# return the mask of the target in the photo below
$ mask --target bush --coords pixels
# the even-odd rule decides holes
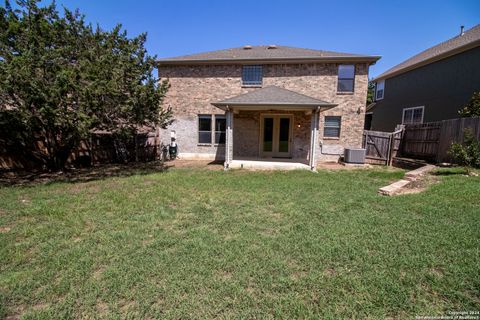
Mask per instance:
[[[450,148],[449,153],[453,158],[456,163],[464,167],[468,170],[470,168],[480,168],[480,141],[476,138],[472,129],[465,129],[464,134],[464,141],[462,144],[458,143],[453,143]]]

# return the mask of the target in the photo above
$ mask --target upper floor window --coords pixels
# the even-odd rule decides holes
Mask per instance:
[[[380,100],[384,98],[384,91],[385,81],[383,80],[376,83],[375,100]]]
[[[263,69],[261,65],[244,65],[242,69],[242,85],[244,85],[261,86],[262,84],[263,73]]]
[[[402,122],[402,124],[412,124],[423,123],[424,111],[424,106],[419,106],[421,107],[405,108],[403,109]]]
[[[338,68],[338,81],[337,92],[354,92],[355,69],[355,65],[339,65]]]

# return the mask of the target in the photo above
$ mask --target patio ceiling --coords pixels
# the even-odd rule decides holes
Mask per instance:
[[[276,109],[287,109],[294,110],[317,109],[319,108],[323,110],[329,109],[334,107],[338,104],[331,103],[289,90],[275,86],[268,86],[248,93],[235,96],[218,102],[214,102],[211,104],[223,110],[226,110],[233,107],[237,109],[267,110],[273,107]]]

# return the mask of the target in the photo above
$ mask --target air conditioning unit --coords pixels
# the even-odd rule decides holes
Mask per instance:
[[[359,148],[355,149],[351,148],[345,148],[344,153],[344,162],[346,163],[359,164],[364,164],[365,162],[365,154],[366,150],[364,149]]]

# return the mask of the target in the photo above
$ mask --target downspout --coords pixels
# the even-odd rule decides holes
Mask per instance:
[[[229,169],[230,159],[230,143],[231,143],[230,139],[231,119],[231,112],[229,107],[227,104],[226,109],[226,122],[227,120],[226,136],[225,155],[224,170],[228,170]]]

